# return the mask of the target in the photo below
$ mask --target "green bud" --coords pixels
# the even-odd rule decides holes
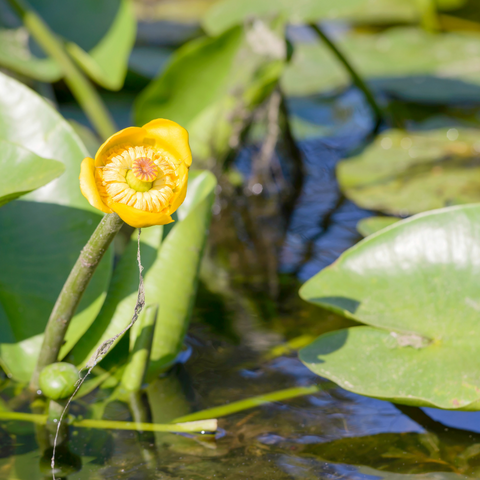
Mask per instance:
[[[39,385],[43,394],[50,399],[57,400],[69,397],[72,395],[75,389],[75,384],[79,378],[79,373],[75,366],[69,363],[63,362],[59,362],[46,366],[41,372],[39,378]]]

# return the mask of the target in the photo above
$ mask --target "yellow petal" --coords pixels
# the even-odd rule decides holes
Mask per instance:
[[[95,180],[95,162],[92,158],[86,157],[81,164],[81,170],[79,178],[80,180],[80,188],[82,193],[91,205],[105,213],[112,213],[112,210],[105,205],[100,196]]]
[[[188,183],[185,178],[185,181],[181,189],[176,195],[170,207],[169,212],[171,214],[175,212],[180,206],[184,201],[186,196],[187,190],[187,183]]]
[[[190,166],[192,162],[192,156],[188,141],[188,133],[185,129],[175,122],[165,119],[156,119],[141,127],[151,135],[155,137],[157,141],[157,145],[162,147],[166,150],[172,152],[177,159],[183,162],[188,166]]]
[[[135,146],[136,145],[142,145],[146,134],[144,129],[137,127],[129,127],[118,132],[110,137],[101,145],[96,154],[95,159],[95,165],[100,166],[105,164],[105,159],[107,151],[114,147],[121,145],[128,144]]]
[[[111,202],[110,205],[111,209],[119,215],[125,223],[135,228],[143,228],[156,225],[163,225],[174,222],[173,221],[169,214],[161,213],[154,213],[140,210],[122,203]]]

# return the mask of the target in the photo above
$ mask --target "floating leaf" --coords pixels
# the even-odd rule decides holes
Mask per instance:
[[[386,131],[381,135],[358,156],[338,163],[337,171],[340,186],[348,197],[364,208],[385,212],[395,215],[407,215],[455,204],[480,202],[480,131],[474,129],[453,128],[428,131],[410,132],[399,130]]]
[[[3,174],[0,178],[0,206],[45,185],[62,174],[65,169],[64,164],[58,161],[43,158],[19,146],[1,139],[0,140],[0,170]]]
[[[392,217],[386,217],[375,216],[362,219],[357,223],[357,230],[364,238],[383,229],[401,220],[400,218]]]
[[[448,409],[478,410],[480,406],[480,353],[477,339],[480,333],[478,284],[480,276],[480,205],[468,205],[447,208],[414,216],[368,237],[347,251],[333,264],[308,281],[300,290],[301,297],[308,301],[368,325],[327,333],[300,351],[300,358],[312,371],[335,382],[345,389],[364,395],[409,405],[426,406]]]
[[[191,174],[186,201],[178,211],[180,220],[174,224],[164,240],[162,227],[152,227],[142,230],[141,241],[141,252],[144,271],[146,301],[150,304],[158,303],[159,307],[152,348],[150,368],[150,374],[154,375],[166,367],[175,359],[182,346],[195,296],[200,262],[208,231],[216,181],[214,176],[209,172],[203,172],[196,176]],[[136,262],[137,239],[134,237],[114,272],[108,295],[103,307],[95,322],[73,350],[69,358],[78,365],[83,366],[101,343],[119,332],[130,322],[137,297],[138,281],[138,268]]]
[[[171,118],[185,127],[189,131],[192,150],[196,159],[206,161],[214,158],[221,159],[235,144],[236,139],[246,124],[253,109],[268,96],[276,84],[284,65],[285,45],[281,32],[283,25],[270,28],[267,24],[261,22],[244,29],[237,27],[216,38],[202,38],[190,42],[174,53],[162,75],[155,80],[141,93],[136,102],[135,113],[136,123],[141,125],[155,118]]]
[[[81,250],[101,218],[81,195],[78,183],[81,160],[88,154],[78,137],[66,121],[39,96],[22,84],[0,73],[0,139],[14,143],[42,157],[54,159],[63,163],[66,171],[60,178],[14,202],[9,203],[0,209],[0,322],[0,361],[7,372],[22,381],[28,381],[33,369],[45,326],[58,294]],[[84,295],[67,333],[65,350],[69,349],[88,328],[102,306],[110,276],[112,256],[107,252]]]
[[[412,27],[395,27],[376,34],[369,34],[352,31],[336,40],[338,46],[363,78],[367,79],[374,87],[408,100],[448,103],[462,101],[469,97],[474,100],[478,99],[480,92],[480,71],[472,66],[480,61],[480,34],[476,32],[453,32],[436,34]],[[296,44],[292,62],[288,65],[282,78],[282,86],[288,95],[297,96],[342,90],[351,85],[351,79],[346,71],[324,44],[323,43]]]
[[[420,9],[421,3],[414,0],[382,0],[373,2],[369,0],[338,0],[334,3],[315,0],[298,0],[294,2],[290,0],[222,0],[217,3],[208,11],[203,20],[203,27],[211,35],[217,35],[236,25],[240,25],[253,17],[272,17],[280,14],[289,19],[289,23],[308,23],[326,19],[333,20],[339,19],[365,23],[382,23],[415,22],[420,20],[422,10]]]

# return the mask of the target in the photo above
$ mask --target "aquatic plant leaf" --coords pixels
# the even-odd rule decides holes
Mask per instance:
[[[62,174],[65,170],[64,164],[59,161],[43,158],[13,143],[0,139],[0,170],[2,174],[0,178],[0,206],[45,185]]]
[[[423,213],[397,223],[367,238],[348,250],[332,265],[326,268],[303,285],[299,293],[303,299],[367,325],[326,333],[300,351],[300,358],[312,371],[355,393],[408,405],[425,406],[448,409],[480,410],[480,353],[477,339],[480,332],[478,285],[480,274],[480,205],[464,205]]]
[[[0,28],[0,66],[4,67],[10,70],[34,79],[45,82],[56,82],[62,78],[62,74],[61,69],[55,61],[49,58],[41,58],[34,55],[30,50],[28,43],[29,39],[28,31],[23,27],[12,29]]]
[[[119,90],[122,86],[126,75],[129,55],[135,39],[136,21],[131,0],[65,0],[60,10],[54,2],[43,0],[32,0],[31,4],[53,31],[67,41],[66,46],[70,54],[87,74],[102,87],[112,90]],[[0,29],[0,65],[27,76],[46,82],[55,82],[63,77],[62,68],[52,59],[46,58],[38,45],[31,40],[25,28],[21,27],[13,29]],[[64,18],[74,18],[75,21],[66,22]]]
[[[205,30],[211,35],[218,35],[236,25],[242,24],[253,17],[272,17],[280,14],[289,19],[289,23],[305,23],[328,19],[333,21],[338,19],[366,23],[381,23],[414,22],[420,21],[422,13],[421,3],[413,0],[384,0],[373,2],[366,0],[339,0],[334,3],[315,0],[298,0],[294,2],[290,0],[244,0],[240,2],[236,0],[222,0],[215,4],[206,14],[202,24]]]
[[[24,85],[0,72],[0,139],[16,144],[41,157],[55,159],[64,165],[66,173],[46,185],[0,208],[0,328],[0,361],[7,372],[17,380],[28,381],[33,369],[41,342],[41,336],[58,294],[81,250],[101,218],[81,195],[78,182],[81,161],[88,153],[78,137],[68,123],[43,99]],[[102,305],[110,277],[112,262],[112,252],[107,252],[84,295],[67,333],[65,349],[69,349],[88,328]]]
[[[117,13],[110,28],[104,37],[88,53],[84,50],[76,43],[69,43],[67,46],[68,51],[91,78],[100,85],[111,90],[119,90],[123,85],[127,70],[129,56],[135,40],[136,28],[136,24],[133,6],[129,0],[122,0]]]
[[[159,313],[155,328],[149,368],[150,375],[154,375],[169,365],[179,353],[182,346],[195,296],[198,278],[198,271],[208,231],[216,181],[214,175],[206,171],[196,175],[191,173],[186,201],[178,211],[179,221],[174,223],[165,238],[163,232],[167,227],[152,227],[142,230],[141,241],[141,252],[144,271],[145,296],[148,304],[159,304]],[[136,251],[136,240],[132,240],[114,272],[111,285],[104,305],[95,322],[72,351],[69,360],[83,367],[100,344],[120,331],[130,322],[137,296],[138,282],[137,266],[135,261]],[[135,338],[136,329],[134,325],[131,338]]]
[[[394,217],[376,216],[361,219],[357,224],[357,230],[364,238],[383,229],[401,220],[400,218]]]
[[[420,480],[432,477],[426,472],[435,472],[434,479],[458,479],[475,478],[476,468],[475,459],[469,464],[468,453],[472,448],[478,453],[478,436],[473,432],[444,428],[442,433],[439,429],[434,432],[382,433],[378,434],[345,438],[323,443],[310,445],[304,450],[303,455],[329,462],[360,466],[359,470],[365,475],[370,475],[374,477],[401,480]],[[439,471],[446,471],[443,477]]]
[[[348,198],[364,208],[403,216],[450,205],[480,202],[480,131],[475,129],[457,128],[426,131],[408,132],[401,130],[390,130],[383,133],[358,156],[340,162],[337,167],[337,174],[340,186]]]
[[[255,25],[244,28],[237,27],[215,38],[204,37],[189,42],[174,53],[163,73],[140,94],[135,103],[135,121],[139,126],[155,118],[170,118],[185,127],[189,132],[192,151],[197,162],[202,162],[201,166],[209,166],[214,158],[221,162],[228,152],[238,144],[238,138],[248,122],[253,109],[267,98],[276,84],[283,69],[286,53],[286,48],[283,36],[283,23],[277,22],[273,25],[261,22]]]
[[[336,40],[337,45],[345,54],[356,69],[374,88],[407,100],[436,103],[452,103],[468,100],[478,101],[480,90],[480,73],[470,65],[480,60],[480,34],[476,32],[451,32],[439,34],[430,33],[416,27],[394,27],[377,34],[369,34],[352,31]],[[343,67],[324,44],[318,43],[296,44],[292,60],[286,68],[282,80],[282,87],[289,96],[299,96],[343,90],[351,85],[351,79]]]

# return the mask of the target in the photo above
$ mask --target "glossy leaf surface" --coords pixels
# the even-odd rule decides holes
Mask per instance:
[[[0,139],[0,170],[2,174],[0,178],[0,206],[1,206],[31,191],[43,186],[59,176],[64,172],[65,166],[59,161],[43,158],[15,144]]]
[[[418,215],[398,223],[367,238],[344,253],[334,264],[320,272],[301,288],[300,295],[306,300],[367,325],[327,333],[300,351],[300,359],[314,372],[335,382],[345,389],[361,394],[405,404],[450,409],[476,410],[480,408],[480,353],[478,339],[480,332],[478,289],[480,274],[480,205],[469,205],[443,209]]]
[[[14,143],[42,157],[55,159],[64,165],[65,173],[58,179],[16,201],[9,203],[0,209],[0,338],[0,360],[5,369],[17,379],[25,381],[29,380],[41,342],[41,336],[57,296],[81,250],[101,218],[81,195],[78,182],[81,161],[87,153],[80,140],[68,123],[39,96],[20,83],[0,73],[0,139]],[[88,328],[101,307],[110,277],[112,256],[108,252],[98,268],[83,298],[67,333],[65,349],[69,349]]]
[[[389,130],[380,135],[359,156],[340,162],[337,167],[337,173],[340,185],[345,194],[359,205],[365,208],[403,216],[450,205],[480,202],[480,131],[475,129],[453,128],[427,131],[407,132],[400,130]]]

